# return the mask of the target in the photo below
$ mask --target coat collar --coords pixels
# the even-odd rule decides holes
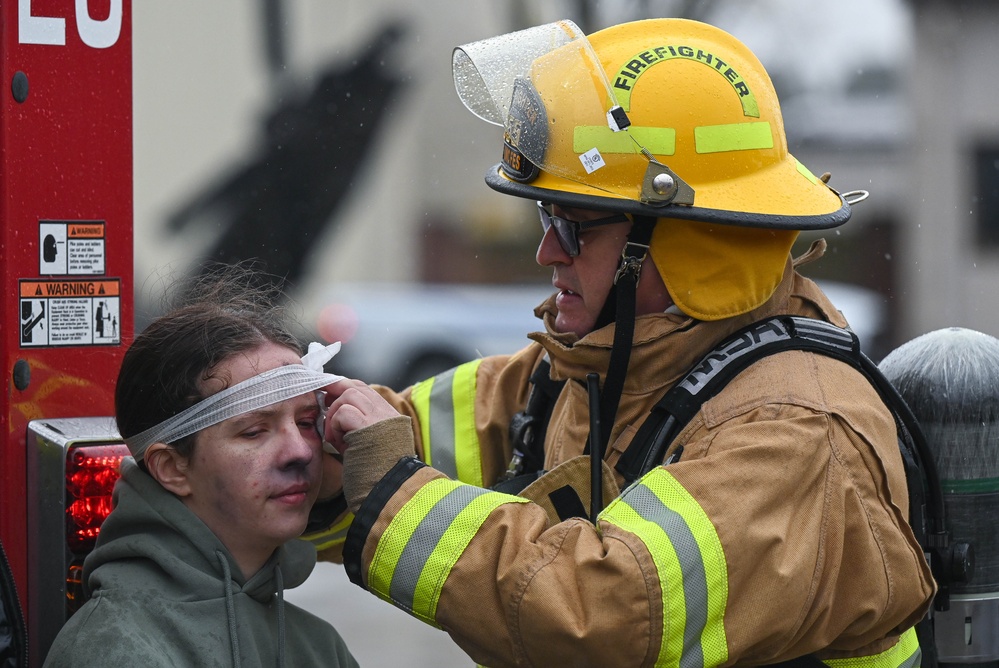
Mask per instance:
[[[754,322],[774,315],[789,314],[818,318],[845,327],[846,321],[814,283],[796,272],[788,259],[782,279],[770,299],[758,308],[740,316],[714,321],[699,321],[686,315],[666,312],[641,316],[636,319],[634,340],[624,394],[635,394],[662,391],[671,386],[704,355],[730,334]],[[554,380],[574,380],[584,383],[587,372],[598,371],[603,382],[610,358],[615,329],[613,323],[579,338],[572,334],[561,334],[553,330],[556,309],[554,295],[538,307],[535,312],[544,321],[545,331],[531,334],[530,338],[542,345],[548,354],[552,366],[551,375]]]

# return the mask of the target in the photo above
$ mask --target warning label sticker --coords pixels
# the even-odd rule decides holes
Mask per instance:
[[[20,280],[21,347],[30,347],[120,345],[120,278],[105,278],[98,280],[60,280],[26,279]]]
[[[106,270],[105,221],[39,221],[39,274],[44,275],[103,275]]]

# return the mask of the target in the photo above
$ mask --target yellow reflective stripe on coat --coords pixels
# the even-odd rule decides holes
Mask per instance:
[[[452,478],[482,487],[483,481],[479,440],[475,425],[475,408],[476,374],[481,360],[474,360],[418,384],[412,390],[412,400],[419,419],[426,463]]]
[[[440,477],[421,488],[394,517],[380,539],[368,571],[368,589],[406,610],[426,623],[436,626],[436,609],[441,591],[452,568],[490,513],[503,504],[529,502],[521,497],[495,492]]]
[[[921,653],[915,629],[913,628],[905,632],[894,646],[883,652],[871,656],[824,660],[826,664],[832,668],[919,668],[921,661]]]
[[[654,560],[663,593],[663,637],[656,666],[682,666],[689,668],[718,665],[727,662],[728,650],[724,619],[728,594],[727,565],[719,537],[706,513],[674,477],[663,468],[656,468],[632,485],[600,514],[601,519],[632,533],[642,540]]]
[[[311,543],[318,552],[328,549],[335,545],[344,543],[348,531],[354,516],[352,513],[348,513],[339,521],[326,529],[302,535],[301,539]]]

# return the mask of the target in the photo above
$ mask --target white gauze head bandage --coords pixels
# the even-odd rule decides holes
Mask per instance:
[[[264,372],[212,395],[204,399],[174,416],[140,433],[124,439],[132,455],[138,462],[142,459],[147,448],[154,443],[171,443],[205,428],[219,423],[232,417],[318,390],[344,378],[323,372],[323,366],[340,350],[340,342],[327,346],[316,343],[310,344],[308,353],[302,357],[302,364],[281,366]]]

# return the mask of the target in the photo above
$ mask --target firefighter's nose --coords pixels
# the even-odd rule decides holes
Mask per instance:
[[[549,226],[545,231],[537,249],[536,258],[537,263],[541,266],[552,266],[556,264],[565,264],[570,262],[571,258],[560,245],[555,231],[554,226]]]

